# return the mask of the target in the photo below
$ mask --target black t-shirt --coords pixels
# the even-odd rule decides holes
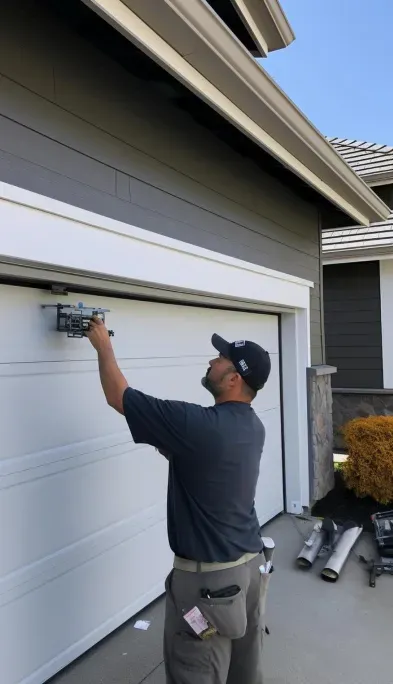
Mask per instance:
[[[265,433],[263,425],[249,404],[237,402],[229,402],[206,408],[198,405],[177,401],[163,401],[128,387],[123,398],[124,413],[135,443],[149,444],[168,453],[169,467],[167,517],[169,543],[173,552],[180,557],[201,562],[230,562],[236,560],[246,553],[257,553],[261,551],[262,545],[254,502]]]

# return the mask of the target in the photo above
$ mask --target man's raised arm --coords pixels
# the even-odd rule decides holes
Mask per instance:
[[[192,417],[191,423],[194,424],[203,408],[183,402],[158,399],[131,388],[118,366],[107,329],[101,319],[93,318],[87,336],[98,354],[99,370],[102,387],[108,404],[125,417],[135,443],[144,443],[156,447],[167,459],[175,450],[184,449],[184,445],[188,431],[188,418]]]
[[[87,335],[92,345],[97,350],[101,384],[108,404],[118,412],[124,415],[123,400],[124,392],[129,386],[127,381],[118,366],[107,329],[102,320],[95,317],[91,321]]]

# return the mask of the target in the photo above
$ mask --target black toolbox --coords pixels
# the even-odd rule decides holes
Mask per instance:
[[[393,557],[393,510],[382,513],[375,513],[372,517],[373,525],[374,523],[375,536],[379,554],[384,557]]]
[[[378,562],[371,561],[369,568],[369,587],[376,587],[376,578],[386,573],[387,574],[393,575],[393,510],[381,513],[376,513],[371,517],[374,527],[376,544],[380,558]]]

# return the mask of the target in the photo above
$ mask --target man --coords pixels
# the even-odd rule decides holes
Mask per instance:
[[[152,445],[169,460],[168,505],[168,533],[170,546],[175,555],[174,567],[166,582],[167,598],[164,643],[167,684],[262,684],[261,663],[264,597],[268,578],[260,573],[259,568],[263,561],[261,537],[254,502],[265,430],[250,404],[267,380],[271,369],[269,354],[255,343],[244,341],[229,343],[214,334],[211,342],[220,355],[211,362],[202,383],[215,399],[215,405],[209,408],[178,401],[166,401],[151,397],[131,388],[118,367],[106,327],[99,319],[93,318],[87,335],[97,352],[101,382],[108,404],[125,416],[135,442]]]

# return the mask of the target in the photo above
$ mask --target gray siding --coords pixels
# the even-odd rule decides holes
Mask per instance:
[[[361,388],[383,389],[382,342],[380,295],[380,284],[379,261],[346,264],[329,265],[324,267],[324,300],[327,362],[338,368],[338,372],[332,376],[332,387],[348,389]]]
[[[6,0],[2,5],[2,20],[0,26],[0,180],[172,237],[307,279],[316,283],[311,299],[311,325],[313,364],[322,362],[322,337],[319,286],[320,261],[317,211],[215,137],[174,105],[167,95],[154,89],[153,85],[135,78],[64,25],[41,4],[32,0]]]

